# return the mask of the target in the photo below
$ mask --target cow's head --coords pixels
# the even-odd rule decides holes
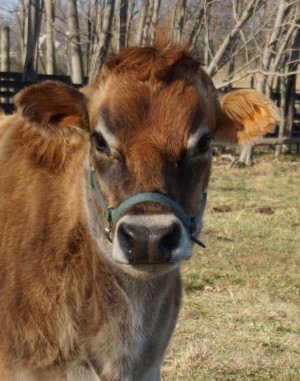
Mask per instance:
[[[211,80],[185,47],[162,44],[152,47],[141,47],[129,48],[118,54],[110,56],[100,74],[81,93],[64,85],[50,82],[33,86],[21,92],[15,100],[20,114],[25,122],[24,136],[31,135],[28,141],[33,147],[40,164],[67,172],[70,167],[65,163],[74,162],[83,167],[86,185],[86,198],[91,229],[100,249],[115,265],[135,274],[152,274],[171,270],[182,260],[190,258],[194,239],[201,231],[206,194],[211,168],[211,139],[232,143],[246,143],[272,130],[278,115],[272,103],[255,91],[237,91],[227,94],[220,103]]]
[[[211,80],[185,47],[162,44],[161,46],[128,48],[118,54],[109,57],[101,73],[84,91],[88,99],[91,130],[91,182],[100,206],[100,217],[108,239],[112,242],[110,255],[113,261],[128,269],[171,269],[181,261],[191,257],[193,240],[201,231],[202,219],[211,167],[210,143],[213,138],[232,143],[248,142],[272,129],[278,115],[272,103],[255,91],[238,91],[225,96],[220,104]]]

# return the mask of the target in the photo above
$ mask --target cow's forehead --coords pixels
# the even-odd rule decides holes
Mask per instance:
[[[167,84],[159,81],[151,81],[143,82],[130,78],[123,79],[115,77],[110,83],[109,90],[105,96],[99,101],[98,108],[98,117],[97,125],[104,126],[107,131],[123,142],[129,142],[136,139],[137,135],[143,135],[162,144],[172,139],[186,145],[191,136],[199,135],[199,129],[208,130],[214,128],[214,106],[212,101],[209,105],[209,100],[205,89],[199,87],[198,83],[187,83],[183,81],[179,81]]]

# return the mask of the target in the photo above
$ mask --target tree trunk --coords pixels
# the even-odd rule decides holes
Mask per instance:
[[[71,66],[72,80],[74,84],[84,84],[83,60],[80,42],[80,37],[79,22],[78,17],[77,4],[76,0],[67,0],[67,6],[68,20],[70,35],[71,62]]]
[[[294,106],[295,102],[296,82],[297,77],[295,73],[295,75],[290,75],[287,79],[285,97],[284,119],[283,138],[291,138],[292,136],[294,118],[295,114],[295,110]],[[300,52],[299,54],[300,38],[300,30],[299,28],[295,30],[293,41],[292,44],[291,62],[288,66],[289,68],[289,72],[297,71],[297,68],[299,64],[299,60]],[[290,152],[291,146],[289,145],[284,145],[281,150],[286,153]]]
[[[101,48],[99,45],[102,27],[102,11],[101,7],[100,0],[94,0],[94,2],[89,19],[90,20],[89,24],[90,32],[90,47],[88,52],[87,63],[87,75],[91,81],[94,77],[99,71],[102,64],[102,59]]]
[[[210,22],[210,3],[206,1],[205,0],[204,11],[204,24],[205,28],[204,35],[204,64],[207,71],[210,59],[210,32],[209,28]]]
[[[158,19],[159,11],[161,3],[161,0],[154,0],[153,7],[152,17],[151,26],[151,41],[153,42],[155,38],[155,27],[156,27],[158,23]]]
[[[120,0],[119,22],[119,48],[118,50],[124,49],[126,45],[127,35],[127,27],[128,7],[128,0]]]
[[[23,76],[23,80],[28,81],[35,81],[37,76],[35,64],[39,34],[42,16],[41,18],[42,13],[39,0],[29,0],[28,6],[27,25],[27,31],[26,54],[25,58]]]
[[[93,56],[91,62],[90,73],[89,78],[90,82],[99,72],[101,68],[105,58],[107,55],[111,46],[112,28],[114,16],[115,4],[115,0],[107,0],[103,16],[99,13],[98,17],[101,22],[102,27],[99,39],[95,38],[95,42],[93,45],[94,47],[93,52]],[[104,5],[104,1],[100,3]],[[97,23],[97,27],[99,27],[99,23]]]
[[[185,19],[186,7],[186,0],[181,0],[180,3],[180,4],[177,9],[177,16],[175,24],[175,39],[176,43],[180,43],[182,41],[184,24]]]
[[[294,106],[295,101],[296,83],[296,75],[293,75],[288,77],[287,81],[286,96],[286,110],[283,135],[284,138],[288,138],[292,137],[293,125],[294,117],[295,113]],[[289,153],[291,150],[291,146],[289,145],[285,145],[281,148],[285,153]]]
[[[177,12],[179,5],[179,1],[181,0],[176,0],[176,3],[175,0],[172,4],[173,8],[171,19],[170,21],[170,25],[171,35],[172,41],[176,41],[176,28]]]
[[[1,28],[0,37],[1,44],[0,47],[0,54],[1,52],[0,63],[1,61],[0,71],[7,72],[11,71],[10,70],[10,54],[9,56],[10,50],[10,30],[8,26],[6,26]],[[10,101],[10,97],[2,97],[1,99],[0,97],[0,102],[4,103],[8,103]],[[0,89],[2,90],[0,91],[9,91],[9,89],[4,87]]]
[[[126,47],[129,43],[130,35],[132,23],[134,12],[135,4],[135,0],[130,0],[130,5],[127,20],[127,30],[126,43]]]
[[[54,4],[52,0],[45,0],[46,22],[46,74],[51,75],[55,74],[55,58],[54,37],[54,21],[55,17],[54,8]]]
[[[203,27],[204,12],[204,8],[201,8],[198,16],[191,32],[189,36],[189,44],[194,50],[196,47],[197,41]]]
[[[27,13],[25,5],[25,0],[19,0],[20,14],[18,21],[19,19],[20,35],[21,33],[20,39],[21,55],[21,59],[22,65],[25,61],[26,54],[27,38],[27,28],[28,20]]]
[[[120,24],[119,11],[116,11],[114,14],[112,23],[113,27],[112,28],[112,32],[110,41],[110,45],[109,50],[115,51],[115,52],[119,51],[119,46],[120,28]]]
[[[146,21],[147,13],[149,5],[149,0],[142,0],[140,8],[138,22],[138,26],[136,35],[136,39],[135,41],[137,45],[138,45],[142,44],[144,37],[144,29]]]
[[[280,79],[280,92],[281,96],[280,105],[281,115],[284,116],[286,107],[286,78],[282,77]],[[285,123],[284,118],[285,117],[281,118],[279,125],[278,137],[281,138],[283,137],[284,133],[284,125]],[[275,149],[275,157],[277,157],[281,155],[282,151],[282,145],[277,145]]]
[[[5,26],[1,28],[1,45],[0,49],[1,57],[0,63],[1,61],[1,71],[5,72],[9,72],[10,70],[10,28],[7,26]]]
[[[148,10],[145,21],[143,33],[143,38],[142,43],[145,44],[149,42],[149,34],[152,20],[153,8],[154,4],[154,0],[149,0]]]
[[[114,14],[115,4],[115,0],[107,0],[104,15],[102,31],[99,44],[101,50],[101,47],[104,51],[104,53],[106,56],[109,50],[112,33],[112,27]]]
[[[93,19],[94,15],[92,13],[92,1],[90,0],[88,2],[87,16],[86,20],[87,38],[87,44],[86,53],[84,61],[84,71],[86,74],[86,76],[89,76],[90,66],[90,62],[92,54],[93,40],[93,31],[94,33],[93,24]]]
[[[279,0],[278,5],[278,9],[276,19],[273,27],[271,31],[267,33],[266,40],[266,44],[263,52],[261,64],[261,69],[265,71],[269,70],[273,56],[274,56],[274,52],[280,31],[280,28],[283,22],[286,8],[286,0]],[[267,83],[267,76],[264,74],[259,74],[257,82],[257,90],[264,94],[270,95],[266,93],[267,89],[266,87]],[[273,4],[269,3],[269,8]]]

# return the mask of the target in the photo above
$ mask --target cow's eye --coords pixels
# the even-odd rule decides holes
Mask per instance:
[[[95,146],[97,150],[97,151],[108,154],[109,152],[110,154],[110,150],[107,143],[102,134],[97,132],[93,132],[92,134],[92,138],[93,138],[95,142]]]
[[[196,149],[197,149],[197,153],[202,154],[206,153],[208,150],[210,146],[210,143],[212,138],[211,134],[207,133],[203,135],[202,135],[199,141],[198,141]]]

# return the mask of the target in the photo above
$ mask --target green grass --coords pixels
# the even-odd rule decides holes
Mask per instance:
[[[204,232],[202,238],[208,248],[204,250],[196,248],[192,260],[183,264],[182,269],[185,287],[180,317],[166,357],[162,373],[162,380],[205,381],[259,381],[300,381],[300,160],[278,160],[262,157],[258,158],[255,167],[241,169],[229,168],[227,164],[215,163],[209,190]],[[222,205],[230,206],[231,211],[224,213],[213,212],[213,208]],[[274,214],[265,214],[258,211],[262,208],[271,208]]]

